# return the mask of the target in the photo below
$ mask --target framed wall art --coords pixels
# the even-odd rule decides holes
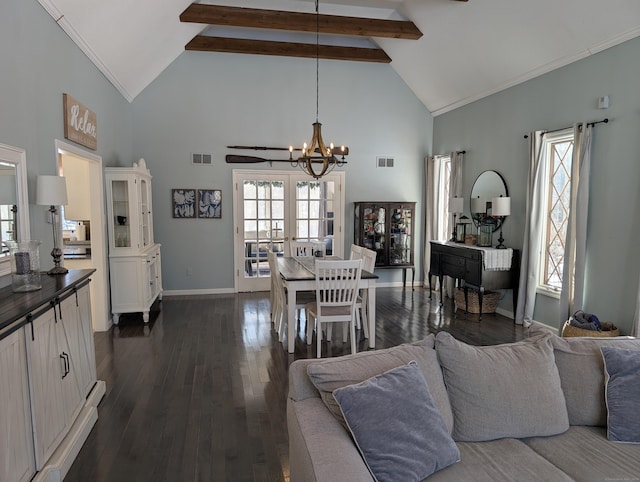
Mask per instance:
[[[203,189],[198,191],[198,217],[200,218],[221,219],[221,190],[215,190]]]
[[[173,218],[196,218],[196,189],[172,189],[172,214]]]

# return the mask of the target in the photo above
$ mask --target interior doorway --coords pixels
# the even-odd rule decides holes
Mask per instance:
[[[94,331],[107,331],[111,325],[109,301],[106,226],[104,203],[104,189],[102,157],[60,140],[55,140],[55,146],[59,173],[67,178],[67,188],[70,201],[69,212],[65,214],[65,219],[72,219],[80,228],[75,232],[68,228],[63,238],[64,264],[68,269],[95,269],[90,287],[93,327]],[[74,214],[72,206],[77,209]]]

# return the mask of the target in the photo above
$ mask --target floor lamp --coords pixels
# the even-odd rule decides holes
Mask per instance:
[[[36,203],[39,205],[50,205],[49,211],[51,214],[51,218],[53,233],[53,240],[54,246],[51,252],[55,267],[48,271],[48,275],[55,275],[68,273],[67,269],[60,265],[62,254],[62,250],[59,246],[56,218],[57,209],[56,206],[67,204],[67,191],[65,178],[61,176],[49,175],[39,175],[37,178],[37,198]]]

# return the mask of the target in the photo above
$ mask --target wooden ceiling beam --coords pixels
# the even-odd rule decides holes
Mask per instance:
[[[257,40],[217,37],[198,35],[191,40],[185,47],[186,50],[216,52],[237,53],[295,57],[316,58],[316,44],[284,42]],[[386,63],[392,62],[390,58],[382,49],[325,45],[319,45],[318,52],[319,58],[326,59]]]
[[[193,3],[180,15],[180,20],[184,22],[230,26],[308,32],[316,32],[318,20],[320,33],[370,37],[379,37],[417,40],[423,35],[413,22],[392,20],[339,16],[320,14],[316,20],[317,14],[238,7],[221,6]]]

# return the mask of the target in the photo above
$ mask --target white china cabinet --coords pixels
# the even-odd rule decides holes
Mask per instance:
[[[131,167],[105,168],[108,215],[109,249],[111,297],[113,322],[118,325],[120,313],[142,312],[144,322],[148,324],[150,307],[156,299],[162,299],[161,267],[160,245],[154,242],[153,236],[151,175],[143,158]]]

